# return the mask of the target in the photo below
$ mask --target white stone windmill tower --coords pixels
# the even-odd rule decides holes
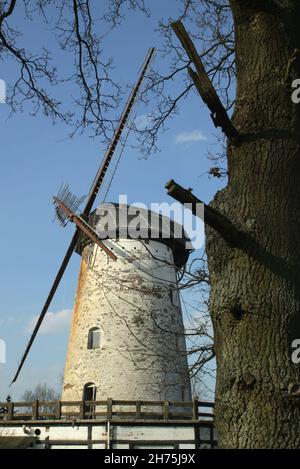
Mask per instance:
[[[154,49],[150,49],[147,55],[138,80],[131,93],[113,137],[95,178],[81,215],[74,213],[80,201],[65,188],[60,192],[60,198],[55,197],[56,211],[61,224],[65,225],[67,220],[74,222],[77,228],[65,255],[13,380],[17,379],[65,271],[73,252],[79,246],[80,234],[85,233],[86,244],[82,252],[82,260],[64,381],[63,400],[88,400],[96,395],[100,398],[151,399],[190,400],[190,390],[182,320],[176,280],[176,269],[186,262],[188,252],[185,248],[185,237],[177,238],[172,234],[168,237],[162,237],[159,231],[155,239],[147,233],[139,238],[121,237],[119,232],[113,235],[104,243],[98,235],[99,209],[89,216],[119,140],[125,126],[154,53]],[[121,226],[119,220],[115,223],[119,230]],[[150,220],[148,228],[155,228]],[[144,218],[148,220],[148,211]]]
[[[80,217],[74,213],[77,209],[82,201],[82,199],[78,199],[69,191],[67,186],[60,191],[59,197],[54,197],[56,213],[61,225],[65,226],[69,220],[76,224],[76,230],[72,238],[50,290],[26,348],[13,379],[11,384],[15,383],[22,369],[50,305],[64,274],[73,253],[77,246],[79,237],[81,233],[85,234],[107,253],[110,257],[114,258],[113,253],[108,250],[97,236],[93,230],[86,222],[90,214],[108,169],[121,137],[122,133],[128,122],[130,115],[139,93],[143,81],[145,77],[155,53],[155,48],[150,48],[147,54],[138,79],[132,90],[116,128],[112,139],[109,145],[102,161],[92,184],[81,215]]]
[[[116,261],[112,260],[94,243],[87,239],[81,250],[82,257],[65,371],[62,397],[62,401],[71,401],[113,398],[117,400],[172,400],[176,401],[191,400],[190,386],[180,301],[177,288],[177,270],[185,264],[189,251],[185,248],[186,238],[175,238],[176,233],[183,232],[179,225],[172,223],[170,233],[166,236],[163,227],[170,225],[170,220],[139,208],[139,219],[145,222],[138,239],[129,237],[127,228],[134,217],[128,214],[128,207],[123,205],[103,204],[90,216],[90,224],[101,238],[103,238],[104,221],[109,219],[114,222],[116,229],[105,230],[109,237],[104,243],[117,257]]]

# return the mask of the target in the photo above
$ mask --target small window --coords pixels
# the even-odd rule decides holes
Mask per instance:
[[[84,410],[85,414],[85,418],[91,419],[96,418],[94,414],[96,408],[94,404],[88,404],[85,402],[92,401],[96,401],[96,399],[97,389],[95,384],[90,382],[85,385],[83,391],[83,400],[85,403]]]
[[[170,285],[169,294],[171,303],[175,306],[179,306],[179,302],[177,289],[175,287],[171,286]]]
[[[88,383],[84,386],[83,395],[83,400],[86,401],[92,401],[96,400],[96,391],[97,389],[94,383]]]
[[[89,330],[88,339],[88,349],[95,349],[100,348],[101,336],[100,328],[96,327]]]

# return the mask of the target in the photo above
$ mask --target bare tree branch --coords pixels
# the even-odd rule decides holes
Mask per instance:
[[[12,14],[14,9],[16,5],[16,0],[12,0],[9,5],[7,10],[5,12],[5,4],[0,3],[0,27],[5,18],[6,18]]]
[[[113,79],[112,60],[104,58],[105,26],[117,27],[125,18],[127,11],[131,10],[146,17],[150,15],[151,2],[144,0],[110,0],[102,17],[97,20],[97,10],[94,3],[89,0],[24,0],[20,4],[15,1],[1,2],[0,19],[0,58],[6,56],[14,59],[19,70],[18,76],[8,91],[8,101],[13,111],[23,110],[26,106],[34,115],[40,111],[54,120],[61,120],[71,127],[71,137],[76,132],[88,131],[90,135],[101,135],[104,142],[109,139],[119,117],[117,111],[122,95],[119,84]],[[162,36],[162,44],[159,53],[165,58],[166,70],[153,70],[148,75],[148,82],[141,97],[142,101],[148,106],[148,125],[142,128],[133,125],[138,139],[137,145],[145,157],[156,150],[159,137],[166,128],[168,120],[177,113],[183,100],[187,99],[195,88],[193,81],[184,73],[190,65],[183,48],[175,44],[170,24],[172,20],[168,19],[159,23],[159,30]],[[181,0],[180,4],[179,18],[189,24],[191,31],[191,37],[202,45],[199,55],[217,91],[224,100],[226,110],[232,106],[231,94],[234,74],[234,48],[231,10],[226,0]],[[54,50],[49,51],[44,48],[37,54],[27,50],[20,41],[21,33],[10,26],[16,9],[24,7],[25,17],[30,21],[44,21],[49,29],[53,30],[59,48],[73,58],[73,69],[71,73],[63,71],[55,66]],[[64,86],[72,86],[71,105],[65,98]],[[176,81],[178,85],[170,87]]]
[[[190,61],[195,65],[196,72],[190,67],[188,67],[188,72],[198,91],[201,97],[210,109],[213,122],[216,127],[221,127],[223,131],[229,139],[236,143],[238,142],[239,138],[238,132],[233,125],[226,112],[207,74],[200,58],[192,41],[181,22],[173,22],[171,26],[189,57]]]
[[[11,86],[8,95],[8,103],[13,111],[22,110],[26,102],[32,107],[34,115],[40,111],[54,120],[61,120],[66,124],[73,127],[71,135],[78,131],[82,131],[88,128],[90,133],[102,136],[105,141],[109,139],[118,118],[114,113],[118,106],[120,99],[120,87],[110,78],[111,60],[102,61],[102,54],[101,46],[102,36],[94,33],[95,23],[89,0],[65,0],[61,2],[45,0],[36,0],[35,5],[28,0],[24,0],[25,15],[28,19],[33,21],[35,15],[41,15],[47,23],[47,8],[56,4],[58,12],[57,18],[51,20],[57,35],[58,44],[63,51],[71,52],[74,56],[74,73],[69,76],[65,77],[51,64],[53,60],[49,51],[41,47],[42,54],[37,55],[27,51],[17,43],[21,34],[10,26],[7,21],[16,10],[16,1],[12,1],[7,9],[2,8],[0,18],[0,53],[14,59],[19,67],[19,76]],[[71,82],[77,84],[79,96],[75,96],[73,100],[74,110],[64,110],[65,103],[50,96],[50,87],[58,87]]]

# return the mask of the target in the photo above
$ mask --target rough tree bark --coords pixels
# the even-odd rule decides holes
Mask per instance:
[[[300,448],[300,366],[291,363],[292,340],[300,337],[300,108],[291,101],[291,84],[293,79],[300,78],[300,60],[290,60],[295,50],[300,48],[300,4],[299,0],[230,0],[235,23],[237,91],[233,122],[242,137],[240,145],[228,144],[228,159],[229,177],[227,187],[216,195],[211,205],[253,239],[259,256],[250,256],[241,249],[230,247],[215,230],[207,226],[207,244],[208,262],[212,286],[210,308],[215,334],[215,348],[217,363],[216,422],[221,448]]]

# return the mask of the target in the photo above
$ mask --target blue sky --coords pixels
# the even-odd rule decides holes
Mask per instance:
[[[36,316],[40,311],[73,231],[73,227],[69,225],[63,229],[52,223],[54,214],[51,198],[58,190],[62,181],[69,183],[73,192],[86,195],[106,147],[97,139],[92,139],[87,135],[78,135],[71,139],[66,139],[69,131],[63,124],[54,125],[42,115],[31,117],[26,108],[23,114],[15,114],[10,120],[8,106],[0,103],[1,161],[0,183],[1,217],[0,322],[0,339],[5,340],[7,347],[7,364],[0,364],[0,398],[4,399],[8,392],[8,386],[27,341]],[[129,202],[142,202],[148,205],[152,202],[170,201],[164,188],[165,183],[172,178],[184,186],[194,188],[195,193],[206,202],[210,201],[220,184],[203,173],[212,165],[207,159],[207,152],[216,150],[215,130],[206,109],[202,105],[200,98],[195,94],[184,101],[179,114],[167,123],[168,130],[161,137],[159,143],[160,152],[145,160],[130,146],[135,143],[133,134],[129,139],[107,200],[116,201],[119,194],[127,194]],[[75,292],[80,257],[74,255],[50,309],[53,314],[47,326],[37,338],[18,381],[10,390],[14,399],[19,398],[24,389],[45,381],[54,387],[59,387],[64,365],[68,336],[68,326]],[[128,12],[127,20],[106,39],[107,56],[113,56],[115,65],[115,74],[123,85],[133,83],[149,46],[159,46],[161,39],[156,30],[158,20],[163,16],[176,18],[176,1],[151,0],[152,16],[150,20],[138,13]],[[18,11],[14,22],[25,32],[26,46],[37,49],[44,26],[24,22],[22,11]],[[15,66],[9,62],[0,62],[0,79],[4,79],[8,85],[14,80]],[[135,113],[142,119],[147,112],[144,104],[140,103],[135,108]],[[60,66],[67,70],[71,61],[59,53],[58,58]],[[164,62],[157,54],[155,67],[164,67]],[[71,84],[62,98],[68,100],[73,90]],[[44,37],[44,41],[52,41],[48,31]],[[170,90],[175,90],[177,83],[173,83]]]

